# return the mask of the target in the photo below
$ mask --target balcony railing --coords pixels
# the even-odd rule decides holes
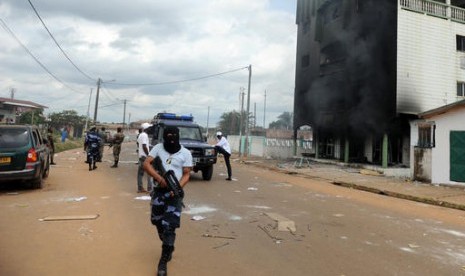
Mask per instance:
[[[422,13],[432,16],[443,18],[462,23],[465,23],[465,9],[458,7],[438,2],[430,0],[400,0],[400,6],[404,9]]]

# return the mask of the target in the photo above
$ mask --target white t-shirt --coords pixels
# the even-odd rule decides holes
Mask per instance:
[[[221,147],[227,152],[230,154],[231,154],[231,151],[229,143],[225,137],[221,137],[221,139],[217,142],[216,146],[220,146]]]
[[[179,182],[181,178],[183,173],[183,167],[192,167],[193,165],[192,160],[192,156],[191,152],[182,146],[180,150],[173,154],[168,153],[164,148],[163,144],[161,143],[153,147],[149,154],[151,157],[155,158],[159,156],[166,171],[173,170]]]
[[[147,150],[149,150],[149,141],[148,134],[145,132],[141,132],[143,133],[140,133],[137,139],[137,142],[139,146],[138,151],[139,158],[141,157],[145,157],[147,156],[143,148],[143,144],[145,144],[147,146]]]

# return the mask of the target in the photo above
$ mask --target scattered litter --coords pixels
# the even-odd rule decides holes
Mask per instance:
[[[48,216],[38,220],[41,221],[55,221],[74,220],[91,220],[95,219],[99,217],[99,214],[96,214],[92,215],[84,215],[66,216]]]
[[[19,195],[19,193],[17,192],[8,192],[7,195]]]
[[[259,189],[254,187],[249,187],[248,190],[251,191],[256,191]]]
[[[233,191],[236,193],[241,193],[241,191],[237,190]]]
[[[29,207],[29,205],[27,204],[17,204],[14,206],[21,207]]]
[[[462,266],[462,270],[465,271],[465,266]]]
[[[275,243],[277,244],[281,244],[282,242],[282,240],[276,240]]]
[[[149,200],[147,201],[151,200],[151,197],[149,196],[138,196],[140,197],[136,197],[133,199],[140,200],[147,200],[145,201]]]
[[[212,234],[203,234],[202,237],[215,238],[230,239],[235,239],[235,237],[229,236],[212,235],[210,235]]]
[[[207,217],[199,216],[201,215],[196,215],[192,217],[191,220],[198,221],[205,219]]]
[[[77,202],[82,201],[87,199],[87,197],[83,196],[82,197],[70,198],[69,197],[66,201],[70,202],[75,201]]]
[[[409,247],[412,248],[418,248],[421,246],[414,244],[409,244]]]
[[[214,249],[218,249],[225,246],[229,245],[229,242],[227,242],[223,244],[215,247],[212,248]]]
[[[192,206],[193,207],[189,206],[189,210],[183,211],[183,213],[188,214],[195,215],[203,213],[208,213],[216,211],[216,209],[208,206],[200,206],[196,207]]]
[[[274,240],[275,240],[276,243],[279,243],[277,242],[282,240],[281,239],[275,236],[273,236],[267,228],[259,225],[257,225],[257,227],[264,231],[268,236]]]
[[[333,214],[334,217],[344,217],[344,214]]]
[[[276,222],[276,226],[278,229],[278,231],[288,231],[292,233],[293,235],[296,231],[296,229],[295,222],[283,216],[276,213],[265,213],[269,218]]]

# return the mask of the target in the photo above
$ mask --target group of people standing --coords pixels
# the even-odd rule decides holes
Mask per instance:
[[[84,149],[87,155],[86,162],[89,166],[89,171],[97,169],[96,163],[102,161],[102,158],[105,144],[109,143],[110,147],[113,147],[114,164],[110,168],[118,168],[119,157],[121,150],[121,145],[124,140],[125,136],[122,132],[122,128],[118,126],[116,134],[115,133],[113,137],[109,137],[104,126],[98,132],[96,126],[92,126],[85,136]]]
[[[138,164],[137,179],[137,192],[142,193],[150,192],[151,198],[151,223],[156,227],[159,238],[162,244],[162,250],[158,265],[158,270],[157,275],[167,275],[167,263],[171,260],[174,249],[176,235],[175,231],[180,225],[184,193],[180,196],[175,196],[174,192],[168,188],[168,181],[173,181],[173,179],[165,179],[166,175],[163,172],[171,171],[174,175],[176,184],[182,190],[189,181],[191,172],[193,165],[193,158],[191,152],[180,144],[179,128],[172,126],[166,127],[163,134],[163,142],[156,145],[151,148],[147,130],[152,126],[148,123],[142,123],[137,139]],[[99,155],[99,147],[101,138],[94,127],[86,136],[85,147],[88,153],[89,170],[95,169],[95,157]],[[216,135],[218,140],[215,146],[216,151],[223,155],[227,169],[228,175],[227,180],[232,180],[232,174],[230,162],[231,150],[228,142],[221,132],[217,132]],[[114,160],[113,168],[118,167],[119,156],[121,149],[121,144],[124,140],[124,134],[121,133],[121,128],[118,128],[117,132],[112,139]],[[144,174],[147,174],[147,189],[144,189],[143,184]],[[155,165],[155,160],[161,160],[160,164]]]

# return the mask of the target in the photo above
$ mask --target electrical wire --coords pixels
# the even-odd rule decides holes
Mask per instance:
[[[25,46],[13,32],[4,21],[4,20],[0,18],[0,22],[2,26],[3,29],[8,33],[16,40],[18,44],[20,44],[23,48],[42,68],[44,70],[53,78],[60,83],[71,90],[76,91],[74,92],[83,93],[71,87],[65,83],[51,72],[46,66],[39,61],[37,57],[35,57],[31,51]]]
[[[122,83],[114,82],[110,84],[112,85],[133,86],[152,86],[163,85],[180,83],[193,81],[205,79],[214,77],[231,73],[245,69],[249,69],[248,65],[247,67],[243,67],[223,72],[204,76],[195,78],[181,80],[173,81],[162,82],[152,83]]]
[[[31,1],[32,0],[28,0],[29,3],[32,8],[46,30],[56,45],[71,64],[83,75],[87,78],[93,81],[97,81],[97,80],[91,77],[80,69],[69,57],[62,48],[57,41],[46,25],[45,23],[39,14],[37,10]]]

